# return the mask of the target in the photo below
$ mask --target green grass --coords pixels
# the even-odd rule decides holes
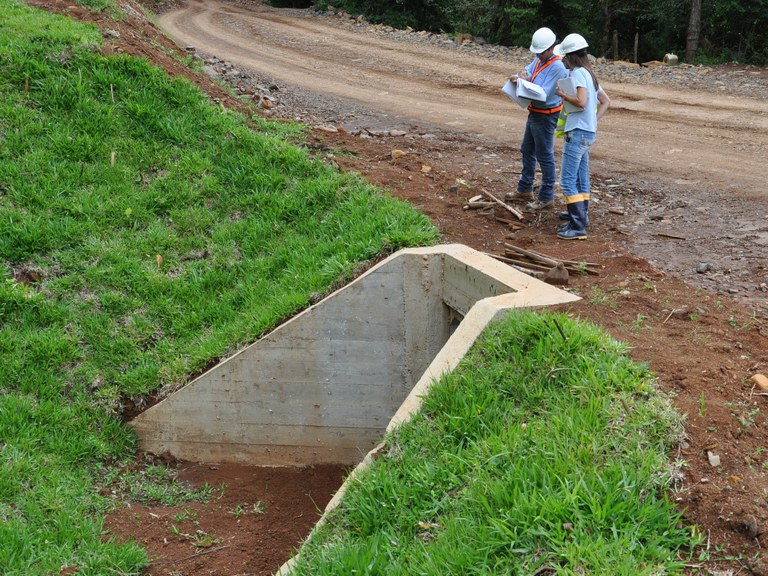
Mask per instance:
[[[186,81],[174,80],[140,59],[99,55],[100,34],[96,28],[32,9],[14,0],[0,0],[0,275],[0,573],[6,576],[57,575],[63,566],[77,566],[79,574],[137,574],[147,561],[145,552],[133,544],[117,544],[104,535],[101,515],[115,505],[113,499],[100,496],[97,489],[107,478],[118,483],[117,493],[140,494],[157,502],[200,496],[174,492],[172,479],[155,471],[141,479],[118,473],[135,454],[135,439],[120,418],[126,399],[140,402],[148,393],[173,391],[212,362],[249,343],[353,273],[360,263],[405,246],[431,244],[438,238],[434,227],[410,206],[392,199],[355,176],[344,175],[312,159],[302,147],[302,128],[222,111]]]
[[[668,448],[682,437],[682,423],[655,388],[651,373],[625,356],[626,348],[592,326],[579,324],[565,316],[555,316],[566,336],[565,341],[548,316],[521,312],[491,327],[454,372],[442,378],[428,394],[423,412],[388,437],[386,454],[352,482],[342,504],[302,550],[296,574],[469,575],[534,574],[647,575],[681,573],[697,538],[666,498],[676,475],[667,458]]]

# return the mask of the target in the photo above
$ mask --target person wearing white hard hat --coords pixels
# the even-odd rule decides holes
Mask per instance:
[[[568,113],[565,120],[563,154],[561,166],[560,185],[565,196],[568,221],[558,229],[557,238],[569,240],[587,239],[588,213],[590,194],[589,151],[596,138],[597,132],[598,116],[602,116],[610,102],[606,95],[599,97],[600,85],[588,59],[588,44],[584,37],[578,34],[569,34],[556,49],[557,53],[561,54],[577,91],[568,95],[559,85],[555,91],[567,103],[573,105],[573,110]]]
[[[528,116],[521,146],[522,160],[522,170],[516,191],[505,195],[505,200],[529,200],[524,209],[528,211],[537,211],[554,206],[554,189],[556,181],[556,165],[554,153],[554,133],[559,113],[562,108],[562,101],[556,92],[557,80],[567,77],[567,72],[559,56],[554,55],[556,36],[553,31],[545,27],[537,30],[533,35],[529,50],[537,56],[520,74],[511,76],[510,80],[515,84],[520,77],[542,87],[546,94],[546,102],[532,102],[528,107]],[[533,190],[537,164],[541,171],[541,183],[535,198]]]

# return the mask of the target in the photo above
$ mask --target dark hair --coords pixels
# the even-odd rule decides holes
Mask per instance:
[[[589,62],[586,48],[582,48],[582,49],[566,54],[566,58],[568,59],[569,68],[582,67],[587,70],[592,78],[595,90],[599,90],[599,82]]]

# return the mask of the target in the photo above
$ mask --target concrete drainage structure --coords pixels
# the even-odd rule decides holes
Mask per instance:
[[[269,466],[301,466],[328,463],[365,467],[386,432],[408,419],[420,406],[420,401],[433,381],[454,368],[488,324],[514,308],[539,307],[572,302],[578,297],[542,282],[461,244],[402,250],[377,265],[352,282],[301,313],[135,418],[132,423],[139,437],[141,449],[157,454],[169,452],[178,459],[207,462],[231,462]],[[336,506],[344,491],[343,485],[326,510]]]

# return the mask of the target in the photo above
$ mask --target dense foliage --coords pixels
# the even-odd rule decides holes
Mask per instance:
[[[567,33],[577,31],[589,39],[594,54],[613,58],[634,59],[636,39],[638,61],[661,59],[667,52],[674,52],[682,58],[685,52],[692,6],[697,0],[601,0],[590,2],[574,0],[330,0],[317,0],[314,4],[317,9],[327,9],[329,4],[355,15],[362,14],[372,21],[439,32],[469,33],[480,36],[491,42],[507,45],[528,45],[532,31],[541,26],[550,26],[562,39]],[[741,2],[734,0],[701,0],[700,31],[695,60],[709,62],[734,60],[763,65],[768,63],[768,0]]]

